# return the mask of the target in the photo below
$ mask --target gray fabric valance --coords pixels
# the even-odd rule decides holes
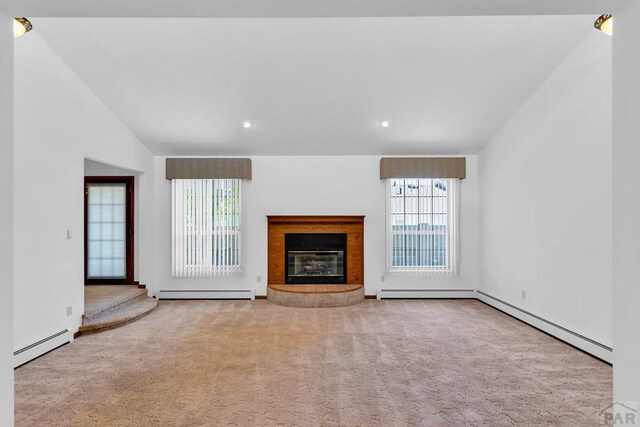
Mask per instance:
[[[252,177],[252,166],[251,159],[247,158],[166,158],[166,179],[243,179],[250,180]]]
[[[405,158],[395,157],[380,158],[380,179],[399,178],[455,178],[464,179],[466,176],[466,158],[462,157],[409,157]]]

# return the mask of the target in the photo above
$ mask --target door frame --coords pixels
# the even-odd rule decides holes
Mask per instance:
[[[134,190],[135,176],[85,176],[84,183],[84,275],[85,285],[100,284],[134,284],[134,238],[135,234],[134,225]],[[117,183],[126,185],[125,225],[126,231],[126,277],[123,279],[90,279],[87,277],[88,265],[88,184]]]

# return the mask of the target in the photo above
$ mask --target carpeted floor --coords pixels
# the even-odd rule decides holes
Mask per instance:
[[[147,295],[147,291],[130,285],[90,285],[84,287],[85,299],[85,315],[90,316],[93,314],[110,308],[116,304],[121,303],[134,298]]]
[[[586,426],[600,424],[599,412],[612,401],[612,371],[611,367],[475,300],[368,301],[355,306],[327,309],[286,308],[261,301],[162,301],[157,309],[139,321],[116,329],[83,337],[16,370],[16,425],[23,426],[144,426],[239,425],[360,426],[547,425]]]

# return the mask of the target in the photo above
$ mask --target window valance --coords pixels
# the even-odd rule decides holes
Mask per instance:
[[[252,176],[252,166],[251,159],[247,158],[166,158],[166,179],[170,180],[175,179],[242,179],[251,180]]]
[[[380,180],[394,178],[455,178],[464,179],[466,176],[466,159],[463,157],[387,157],[380,160]]]

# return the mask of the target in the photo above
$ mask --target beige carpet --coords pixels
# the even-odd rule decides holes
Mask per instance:
[[[277,306],[263,300],[251,302],[229,301],[163,301],[149,316],[121,328],[86,336],[16,370],[16,425],[21,426],[150,426],[240,425],[359,426],[548,425],[584,426],[599,425],[599,412],[612,401],[611,367],[477,301],[366,301],[356,306],[326,309],[308,309]]]
[[[157,307],[158,300],[147,296],[147,290],[128,285],[91,285],[85,287],[85,310],[82,324],[79,331],[85,334],[111,329],[136,320],[146,315]]]
[[[89,318],[93,315],[109,309],[118,304],[126,303],[129,300],[137,298],[142,296],[146,296],[148,290],[144,289],[139,289],[135,286],[129,285],[89,285],[84,287],[85,301],[85,316]]]

